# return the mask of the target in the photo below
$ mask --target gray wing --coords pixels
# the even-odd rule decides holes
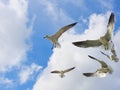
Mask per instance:
[[[83,75],[87,77],[91,77],[95,76],[95,73],[83,73]]]
[[[113,36],[114,24],[114,13],[111,13],[108,23],[107,27],[107,31],[104,37],[109,41],[110,39],[111,41],[112,34]]]
[[[68,72],[76,68],[74,67],[64,70],[64,73]]]
[[[51,73],[60,73],[60,71],[56,70],[55,71],[51,71]]]
[[[88,55],[89,58],[90,56],[90,58],[95,60],[99,62],[100,63],[102,68],[107,68],[108,66],[105,62],[98,59],[92,56]]]
[[[63,33],[71,28],[77,24],[77,22],[73,23],[63,27],[60,29],[59,30],[54,36],[54,37],[58,39]]]
[[[96,47],[102,45],[102,43],[98,40],[87,40],[85,41],[73,42],[74,45],[78,47],[85,47],[83,48],[92,47]]]

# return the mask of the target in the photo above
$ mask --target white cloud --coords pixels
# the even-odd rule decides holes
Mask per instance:
[[[41,69],[42,69],[42,67],[38,65],[37,65],[34,63],[32,63],[31,66],[23,66],[19,74],[20,83],[23,84],[25,83],[32,78],[33,78],[36,73]]]
[[[9,2],[8,4],[4,4],[1,0],[0,3],[0,34],[0,72],[4,72],[10,70],[11,68],[15,66],[19,66],[26,58],[26,54],[30,47],[30,45],[26,43],[26,42],[29,38],[31,34],[31,27],[27,27],[27,25],[26,24],[28,20],[27,16],[27,12],[28,2],[25,0],[11,0],[7,1]]]
[[[102,50],[104,51],[103,47],[93,48],[78,48],[71,44],[74,41],[78,41],[88,39],[96,39],[105,34],[106,30],[106,25],[107,27],[108,19],[110,14],[109,12],[104,15],[105,14],[101,14],[97,15],[98,14],[92,14],[90,17],[89,22],[88,29],[86,29],[84,34],[78,34],[71,32],[66,33],[61,37],[60,41],[61,45],[62,45],[60,49],[59,48],[55,48],[53,51],[53,53],[50,58],[50,60],[48,63],[48,65],[44,70],[38,79],[33,87],[33,90],[75,90],[114,90],[112,89],[118,90],[120,87],[120,80],[119,78],[120,74],[119,70],[120,62],[116,63],[111,61],[102,55],[99,51]],[[98,67],[99,69],[100,64],[89,58],[88,59],[88,55],[92,55],[106,62],[111,65],[114,71],[112,75],[108,75],[107,77],[103,78],[88,78],[82,75],[83,72],[94,72]],[[50,71],[57,69],[64,69],[75,66],[77,68],[69,73],[67,73],[65,78],[61,78],[58,76],[50,73]],[[120,53],[118,53],[118,50],[120,50],[120,42],[119,38],[120,34],[120,30],[113,38],[114,44],[115,42],[118,57],[120,58]],[[110,51],[105,51],[108,52]]]
[[[109,0],[108,2],[104,0],[98,0],[99,3],[105,8],[112,10],[113,8],[113,6],[114,0]]]

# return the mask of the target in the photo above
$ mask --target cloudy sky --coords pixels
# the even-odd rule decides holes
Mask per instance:
[[[80,41],[88,39],[97,39],[101,36],[105,34],[108,21],[111,12],[114,12],[115,16],[115,25],[112,39],[115,45],[115,47],[118,57],[120,58],[120,9],[120,0],[107,0],[109,1],[101,0],[88,0],[86,3],[86,0],[0,0],[0,90],[114,90],[119,90],[120,86],[120,69],[119,71],[120,62],[111,61],[100,53],[99,51],[103,51],[110,54],[110,50],[106,51],[102,47],[92,48],[80,48],[73,45],[72,42],[76,41]],[[103,60],[112,67],[114,72],[111,75],[107,74],[107,77],[101,78],[94,77],[90,78],[83,76],[82,73],[87,72],[94,72],[98,67],[99,69],[100,64],[89,58],[88,59],[88,55],[92,55],[101,60]],[[52,44],[49,40],[42,38],[46,35],[51,35],[55,33],[63,26],[73,23],[74,22],[78,22],[78,24],[65,33],[60,37],[59,41],[61,45],[61,48],[57,48],[51,49]],[[60,70],[70,68],[75,66],[76,67],[74,70],[66,74],[65,78],[60,78],[59,75],[51,74],[50,72],[57,69]]]

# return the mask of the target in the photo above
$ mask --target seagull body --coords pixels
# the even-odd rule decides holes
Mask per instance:
[[[83,48],[92,47],[97,47],[103,45],[105,49],[105,50],[109,49],[109,43],[110,45],[109,41],[110,41],[113,34],[114,26],[114,13],[111,13],[108,23],[107,27],[107,31],[105,35],[96,40],[87,40],[83,41],[73,42],[74,45],[78,47],[85,47]]]
[[[101,67],[94,72],[92,73],[83,73],[84,76],[89,77],[95,77],[93,76],[100,77],[105,77],[107,73],[113,74],[112,73],[113,71],[111,67],[109,66],[103,61],[96,59],[96,58],[89,55],[88,54],[89,57],[97,61],[101,64]]]
[[[112,55],[108,55],[101,51],[100,51],[103,55],[107,56],[110,60],[117,62],[119,61],[119,58],[118,58],[115,50],[114,43],[111,49],[111,51]]]
[[[65,75],[65,73],[66,73],[76,68],[74,67],[73,67],[65,70],[60,70],[62,71],[56,70],[50,72],[52,73],[59,74],[62,79]]]
[[[43,38],[46,38],[52,42],[53,43],[53,47],[56,47],[54,48],[58,47],[57,48],[61,46],[60,45],[58,41],[59,38],[63,33],[71,28],[77,24],[77,22],[70,24],[61,28],[60,30],[59,28],[59,31],[55,33],[56,34],[49,36],[47,35]]]

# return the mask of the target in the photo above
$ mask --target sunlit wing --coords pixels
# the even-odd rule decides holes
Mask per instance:
[[[74,67],[64,70],[64,73],[68,72],[76,68]]]
[[[56,70],[55,71],[51,71],[51,73],[60,73],[60,71]]]
[[[73,42],[74,45],[78,47],[85,47],[83,48],[92,47],[96,47],[102,45],[102,43],[98,40],[85,40],[87,41],[83,41]]]
[[[114,24],[114,13],[111,13],[108,23],[107,27],[107,31],[104,37],[109,41],[110,39],[111,41],[112,34],[113,36]]]
[[[54,37],[58,39],[63,33],[71,28],[77,24],[77,22],[73,23],[63,27],[60,29],[59,30],[54,36]]]
[[[100,63],[102,68],[104,68],[108,67],[106,63],[105,62],[98,59],[92,56],[88,55],[90,58],[95,60],[99,62]]]

